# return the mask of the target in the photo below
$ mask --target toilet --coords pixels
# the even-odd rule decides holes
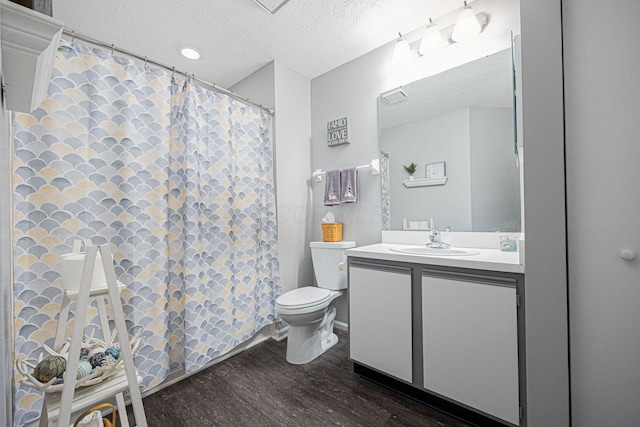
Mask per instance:
[[[310,245],[313,265],[317,286],[308,286],[289,291],[279,297],[276,301],[276,310],[281,319],[289,324],[287,343],[286,360],[293,364],[305,364],[315,359],[338,342],[338,338],[333,332],[333,325],[336,313],[333,301],[342,294],[341,290],[347,288],[346,261],[345,249],[355,247],[355,242],[343,241],[339,242],[311,242]]]

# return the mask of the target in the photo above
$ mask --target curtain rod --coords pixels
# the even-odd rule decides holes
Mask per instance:
[[[140,60],[145,61],[145,63],[154,65],[176,73],[188,76],[187,72],[180,71],[174,67],[167,65],[132,52],[115,46],[76,32],[65,27],[63,30],[63,34],[70,36],[74,39],[78,39],[104,48],[109,49],[113,52],[115,51]],[[192,74],[191,77],[196,81],[215,91],[225,94],[235,99],[254,106],[260,108],[268,114],[272,116],[276,113],[274,110],[252,101],[248,98],[240,95],[232,91],[202,79]]]

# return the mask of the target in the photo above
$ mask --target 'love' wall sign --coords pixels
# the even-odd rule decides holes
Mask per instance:
[[[328,146],[333,146],[350,143],[349,138],[349,134],[348,117],[344,117],[327,122],[327,138]]]

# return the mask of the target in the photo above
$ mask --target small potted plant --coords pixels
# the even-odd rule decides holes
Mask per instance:
[[[413,176],[417,168],[417,164],[413,162],[409,165],[405,165],[404,168],[407,173],[409,173],[409,180],[413,180],[414,178],[414,176]]]

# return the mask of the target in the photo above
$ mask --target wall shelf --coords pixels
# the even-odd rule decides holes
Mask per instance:
[[[6,0],[1,0],[0,4],[1,42],[6,99],[6,108],[13,111],[28,112],[34,111],[46,97],[54,62],[63,28],[62,23],[48,16]]]
[[[403,182],[404,186],[408,188],[417,187],[430,186],[445,185],[448,179],[449,178],[445,176],[443,177],[428,178],[424,178],[409,180],[404,180]]]

